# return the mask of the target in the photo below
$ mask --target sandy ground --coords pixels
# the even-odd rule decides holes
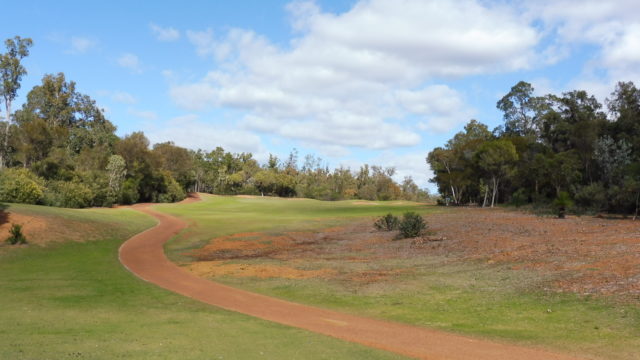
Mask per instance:
[[[141,205],[134,208],[156,217],[160,222],[157,226],[131,238],[121,246],[119,253],[121,263],[140,278],[172,291],[215,306],[283,324],[296,327],[421,359],[463,359],[467,360],[534,359],[575,359],[568,356],[543,351],[470,338],[396,323],[365,318],[298,304],[244,291],[203,279],[174,264],[167,259],[163,250],[163,245],[167,240],[187,227],[186,223],[172,216],[154,211],[149,206]]]
[[[439,254],[452,253],[466,259],[478,259],[492,263],[510,264],[515,268],[535,269],[554,275],[555,281],[553,288],[558,291],[566,291],[586,295],[614,295],[630,299],[640,300],[640,222],[629,219],[606,219],[589,216],[577,217],[571,216],[566,219],[537,216],[521,212],[485,209],[463,208],[450,213],[438,214],[428,217],[431,228],[438,236],[447,239],[435,244],[425,243],[426,251]]]
[[[186,267],[197,275],[209,277],[228,275],[239,277],[247,276],[293,278],[324,277],[345,277],[328,269],[318,269],[314,272],[305,272],[294,267],[272,267],[263,271],[258,268],[263,265],[247,263],[240,266],[234,262],[246,259],[271,259],[294,265],[320,259],[365,262],[430,255],[445,256],[452,261],[481,261],[491,264],[504,264],[515,269],[528,269],[542,272],[553,281],[547,285],[547,290],[590,295],[615,296],[623,300],[640,301],[640,221],[571,216],[562,220],[551,217],[541,217],[526,213],[496,209],[457,208],[452,211],[425,216],[431,233],[420,238],[394,241],[395,233],[373,231],[372,220],[361,221],[346,226],[315,232],[292,232],[276,235],[257,233],[243,233],[212,239],[207,246],[187,254],[196,261]],[[350,281],[373,282],[393,277],[394,271],[365,272],[348,274]]]

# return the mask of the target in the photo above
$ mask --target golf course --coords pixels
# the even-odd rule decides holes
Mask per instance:
[[[8,205],[4,212],[36,223],[47,222],[47,228],[25,226],[25,233],[40,243],[17,247],[0,246],[0,273],[2,278],[0,357],[15,359],[50,358],[185,358],[194,359],[227,358],[355,358],[403,358],[402,354],[418,358],[430,358],[411,351],[412,329],[430,334],[433,343],[427,350],[445,351],[451,359],[481,358],[483,346],[494,359],[504,349],[535,357],[558,358],[628,359],[637,356],[640,310],[629,302],[543,290],[550,277],[542,272],[515,269],[507,264],[465,259],[452,254],[444,255],[412,240],[399,240],[373,229],[373,220],[387,213],[418,212],[428,221],[460,211],[403,201],[378,202],[358,201],[323,202],[315,200],[236,196],[200,195],[201,200],[153,206],[143,205],[113,209],[70,210],[28,205]],[[130,273],[118,260],[123,260],[123,242],[138,233],[150,235],[155,228],[168,242],[158,252],[172,260],[173,271],[203,282],[188,298],[153,285],[154,279]],[[409,344],[400,349],[331,332],[359,319],[396,326],[407,326],[399,340]],[[270,316],[271,300],[311,307],[301,312],[324,311],[324,330]],[[257,298],[246,303],[254,309],[246,312],[240,299],[213,307],[196,300],[209,284],[216,284],[218,293],[234,296],[235,289]],[[157,219],[176,219],[181,226],[162,230]],[[438,236],[442,231],[430,231],[431,245],[451,241]],[[476,353],[462,351],[469,340]]]

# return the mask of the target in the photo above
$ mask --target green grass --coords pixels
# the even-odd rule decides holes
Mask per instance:
[[[640,308],[637,304],[625,305],[605,300],[543,291],[549,279],[533,271],[512,270],[508,267],[474,262],[463,262],[444,257],[421,256],[392,259],[379,259],[369,262],[350,262],[332,259],[305,259],[304,269],[330,268],[342,275],[365,270],[406,269],[412,270],[386,281],[362,284],[348,281],[348,277],[297,280],[220,277],[215,280],[234,286],[281,298],[367,316],[397,321],[469,335],[574,353],[602,359],[627,359],[640,358]],[[378,216],[391,212],[397,214],[410,210],[427,214],[435,208],[409,203],[380,203],[376,205],[359,205],[355,202],[321,202],[310,200],[291,200],[260,198],[206,197],[203,202],[182,206],[167,206],[162,210],[192,221],[192,226],[166,247],[174,260],[189,260],[181,253],[201,246],[214,237],[241,232],[262,231],[276,233],[295,230],[307,230],[332,226],[362,217]],[[241,262],[252,264],[269,263],[288,266],[274,259],[248,259]]]
[[[161,207],[161,211],[184,218],[192,223],[191,228],[167,244],[166,251],[171,259],[178,262],[191,260],[183,253],[202,247],[215,237],[241,232],[272,231],[295,231],[314,230],[343,224],[356,218],[380,216],[390,212],[399,215],[408,211],[427,213],[441,210],[432,206],[404,201],[381,202],[345,201],[330,202],[307,199],[287,199],[267,197],[255,197],[251,198],[204,195],[202,201],[185,205],[169,205]]]
[[[117,258],[117,250],[124,239],[154,224],[154,219],[131,210],[71,210],[11,204],[10,211],[48,217],[63,229],[61,242],[47,245],[13,248],[0,253],[0,359],[274,359],[395,359],[403,357],[362,346],[214,308],[164,290],[140,280],[122,268]],[[92,230],[90,234],[79,236],[73,232],[72,226],[82,226]],[[95,241],[63,241],[79,238]]]

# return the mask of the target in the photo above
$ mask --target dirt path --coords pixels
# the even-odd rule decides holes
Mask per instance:
[[[237,289],[197,277],[169,261],[164,254],[163,244],[189,224],[172,216],[155,211],[148,204],[133,207],[160,220],[158,225],[129,239],[119,249],[120,262],[129,270],[142,279],[174,292],[212,305],[275,322],[397,353],[416,358],[427,359],[492,360],[508,359],[531,360],[535,359],[556,360],[577,359],[569,356],[550,353],[546,351],[490,342],[413,326],[355,316],[277,299]],[[198,201],[192,197],[186,201]]]

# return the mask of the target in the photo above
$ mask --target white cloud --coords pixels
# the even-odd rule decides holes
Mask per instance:
[[[247,112],[244,127],[318,145],[380,149],[415,145],[420,140],[419,129],[435,132],[447,131],[468,120],[474,111],[467,106],[462,95],[452,88],[436,83],[443,78],[525,69],[538,59],[534,52],[540,36],[528,22],[509,8],[477,1],[372,0],[358,2],[352,9],[342,14],[324,13],[314,2],[296,2],[288,6],[292,27],[300,34],[286,47],[275,45],[263,36],[247,30],[233,29],[218,35],[210,29],[203,31],[187,31],[187,36],[199,55],[211,57],[218,65],[200,81],[173,86],[170,93],[177,104],[194,112],[215,107],[235,108]]]
[[[72,54],[82,54],[87,52],[93,48],[97,47],[97,41],[84,37],[77,36],[73,36],[69,39],[70,45],[70,49],[68,52]]]
[[[111,99],[116,102],[125,104],[129,104],[129,105],[137,103],[137,99],[132,95],[126,92],[120,91],[116,91],[111,94]]]
[[[152,143],[169,141],[173,141],[176,145],[192,149],[197,149],[212,150],[219,145],[228,151],[235,152],[252,152],[256,157],[266,153],[265,149],[261,142],[260,138],[255,134],[245,131],[212,124],[207,122],[199,121],[197,115],[191,114],[177,117],[170,120],[168,122],[149,131],[145,132]]]
[[[640,11],[640,2],[629,0],[617,0],[603,1],[589,0],[581,1],[578,6],[575,1],[567,0],[548,0],[528,3],[530,16],[540,19],[544,22],[547,33],[555,37],[554,47],[566,53],[577,46],[586,44],[596,47],[595,55],[585,66],[579,78],[574,80],[571,85],[587,90],[596,95],[602,100],[612,91],[616,81],[640,81],[640,22],[637,16]]]
[[[147,120],[154,120],[158,119],[158,115],[154,111],[144,110],[138,110],[131,108],[128,111],[128,113],[136,117],[141,118]]]
[[[122,67],[126,68],[134,72],[138,73],[142,72],[141,63],[140,59],[135,54],[129,53],[125,53],[120,56],[117,60],[118,65]]]
[[[385,167],[393,167],[397,170],[393,177],[395,181],[401,183],[405,177],[410,176],[413,178],[414,182],[422,188],[433,187],[429,184],[428,180],[434,176],[429,166],[426,162],[426,152],[414,151],[404,154],[398,154],[387,151],[374,158],[369,162],[372,164],[376,164]]]
[[[180,37],[180,32],[176,29],[172,27],[162,27],[156,24],[152,23],[149,26],[152,32],[156,37],[157,40],[166,42],[177,41]]]

